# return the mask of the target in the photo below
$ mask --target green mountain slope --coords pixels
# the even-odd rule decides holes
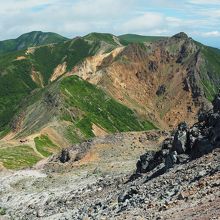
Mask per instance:
[[[124,34],[126,35],[121,35],[117,37],[125,44],[134,43],[154,42],[160,40],[166,39],[168,37],[154,36],[145,36],[133,34]]]
[[[83,113],[81,117],[76,120],[76,127],[82,131],[86,137],[90,137],[94,135],[92,131],[92,125],[93,123],[103,128],[109,132],[115,132],[134,131],[147,130],[155,128],[152,124],[146,121],[139,121],[137,117],[134,112],[129,109],[111,98],[100,89],[89,83],[75,76],[66,78],[62,81],[61,86],[61,90],[65,97],[65,103],[70,106],[76,108],[80,109]]]
[[[94,41],[100,41],[110,44],[108,45],[118,46],[122,43],[124,43],[120,40],[121,39],[111,34],[107,33],[99,33],[93,32],[95,33],[91,33],[85,36],[84,39]]]
[[[18,106],[23,98],[36,88],[38,87],[31,78],[31,72],[32,66],[30,60],[26,59],[18,61],[14,58],[19,54],[15,53],[17,54],[8,55],[5,57],[0,57],[0,62],[5,64],[1,65],[0,74],[0,129],[8,124],[15,113],[16,113]],[[4,59],[7,59],[7,62],[4,63]],[[7,64],[8,61],[8,65]]]
[[[27,98],[25,105],[20,107],[19,111],[12,124],[16,130],[18,125],[16,140],[23,140],[27,137],[34,134],[34,140],[35,148],[28,142],[21,146],[17,145],[0,149],[0,162],[6,167],[10,169],[16,169],[30,166],[34,164],[44,157],[48,157],[53,153],[59,151],[61,147],[66,147],[72,144],[81,142],[97,135],[96,129],[102,130],[106,133],[110,133],[130,131],[142,131],[156,129],[153,124],[145,119],[140,119],[135,112],[113,99],[101,89],[76,76],[73,76],[61,79],[49,85],[34,95]],[[50,138],[50,134],[56,134],[55,142],[58,143],[60,141],[67,144],[57,146]],[[45,134],[41,134],[45,128],[49,133]],[[25,148],[27,152],[24,154]]]
[[[49,32],[34,31],[29,33],[24,34],[19,37],[15,39],[0,41],[0,54],[4,54],[4,53],[16,51],[25,49],[29,47],[44,45],[54,43],[58,43],[66,41],[68,39],[58,34],[50,32]]]
[[[202,57],[204,61],[203,60],[203,65],[201,65],[200,69],[202,82],[205,94],[208,100],[212,101],[217,93],[220,87],[220,51],[219,49],[205,46],[202,46],[201,49]]]
[[[93,128],[94,124],[103,130],[108,133],[128,131],[137,131],[155,129],[155,126],[151,123],[145,120],[140,120],[136,114],[131,110],[110,97],[103,90],[76,76],[69,77],[66,77],[57,81],[50,85],[37,95],[35,97],[33,103],[33,98],[28,99],[26,103],[26,107],[20,109],[20,113],[23,115],[22,124],[18,136],[26,136],[41,130],[46,125],[56,121],[61,125],[59,129],[70,143],[75,142],[89,138],[94,137]],[[69,138],[67,133],[71,130],[70,136]]]
[[[101,50],[102,52],[109,51],[116,47],[114,42],[113,45],[105,41],[105,38],[102,39],[88,40],[86,36],[85,38],[75,38],[75,39],[56,44],[37,47],[28,53],[25,50],[21,51],[12,52],[0,57],[0,126],[0,130],[8,125],[12,117],[16,112],[23,99],[35,89],[44,87],[50,83],[50,79],[58,65],[65,63],[66,67],[63,72],[70,71],[74,66],[85,58],[93,55],[97,53]]]
[[[5,54],[0,56],[0,130],[4,130],[9,124],[12,118],[21,106],[25,105],[25,97],[34,91],[41,90],[53,81],[58,79],[65,73],[72,70],[74,66],[80,64],[86,58],[101,53],[106,53],[120,46],[129,42],[153,42],[156,46],[160,45],[157,40],[167,41],[168,38],[158,37],[149,37],[131,34],[119,36],[119,38],[110,34],[92,33],[85,36],[65,41],[62,37],[60,38],[53,34],[48,38],[41,39],[40,35],[44,36],[45,33],[37,32],[30,32],[32,33],[22,35],[20,39],[28,39],[29,44],[28,45],[41,42],[47,43],[54,39],[54,36],[62,42],[55,44],[36,47],[30,50],[21,50]],[[201,82],[200,83],[208,100],[212,100],[218,89],[220,81],[219,71],[220,67],[219,58],[220,58],[220,54],[218,49],[208,47],[197,43],[203,61],[199,63],[200,78]],[[179,52],[179,48],[174,48],[181,39],[176,37],[175,44],[170,41],[168,50],[170,54],[174,50]],[[55,78],[51,79],[56,69],[59,65],[63,65],[63,72],[59,73],[62,70],[58,70],[58,74]],[[191,57],[190,59],[195,59]]]

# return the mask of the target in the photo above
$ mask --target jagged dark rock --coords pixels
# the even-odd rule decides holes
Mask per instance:
[[[211,143],[209,139],[205,137],[201,137],[200,139],[200,137],[196,139],[192,147],[191,156],[193,159],[196,158],[201,157],[201,156],[210,152],[214,149],[214,147]]]
[[[175,151],[170,152],[166,157],[165,160],[165,168],[168,169],[173,167],[176,162],[177,164],[177,152]]]
[[[183,44],[180,51],[179,56],[176,61],[176,63],[182,63],[185,57],[186,58],[188,55],[188,48],[186,44]]]
[[[149,152],[142,155],[137,163],[137,168],[136,173],[143,173],[148,172],[154,169],[158,166],[159,168],[154,172],[157,173],[161,170],[160,164],[164,163],[164,169],[167,170],[175,166],[175,164],[182,163],[195,159],[209,153],[214,149],[220,147],[220,92],[213,101],[213,110],[206,112],[201,112],[198,118],[198,123],[194,124],[190,129],[185,122],[179,124],[178,127],[171,137],[166,139],[161,145],[161,150],[157,152]]]
[[[64,163],[68,162],[70,159],[69,151],[66,149],[64,149],[61,151],[60,160],[63,164]]]
[[[173,149],[175,151],[179,154],[184,153],[186,151],[187,135],[187,131],[185,131],[177,130],[177,131],[174,136]]]
[[[156,152],[150,151],[152,152],[148,152],[145,154],[140,156],[140,158],[137,163],[137,173],[140,173],[147,172],[153,169],[161,163],[163,162],[163,157],[164,157],[163,153],[165,152],[161,151]]]

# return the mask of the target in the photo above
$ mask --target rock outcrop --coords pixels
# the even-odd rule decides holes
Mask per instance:
[[[162,169],[161,172],[165,172],[176,164],[180,164],[197,158],[209,153],[214,149],[220,147],[220,91],[213,101],[213,109],[207,112],[200,112],[197,123],[190,128],[188,126],[185,122],[179,124],[178,127],[170,138],[167,138],[162,144],[161,150],[157,152],[148,152],[140,157],[139,161],[137,163],[137,167],[136,174],[148,172],[156,168],[157,166],[162,165]]]

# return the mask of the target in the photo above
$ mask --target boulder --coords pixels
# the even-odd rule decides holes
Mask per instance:
[[[198,121],[199,123],[207,121],[208,117],[208,114],[204,112],[199,112],[198,117]]]
[[[145,154],[140,156],[140,158],[137,163],[136,165],[137,169],[137,173],[141,173],[146,172],[148,167],[149,167],[149,162],[152,161],[155,155],[155,152],[151,151],[146,153]]]
[[[175,151],[170,152],[166,157],[165,160],[165,168],[168,169],[172,168],[173,167],[176,162],[177,164],[177,152]]]
[[[61,152],[60,158],[59,158],[61,163],[65,163],[69,161],[70,159],[69,150],[67,149],[63,149]]]
[[[174,138],[172,150],[178,152],[176,153],[181,154],[185,152],[186,152],[187,135],[187,133],[188,132],[179,130],[175,133]]]
[[[194,137],[199,137],[200,133],[200,131],[199,127],[195,126],[193,126],[190,130],[190,135]]]
[[[187,131],[188,130],[188,126],[186,122],[181,122],[178,126],[178,130],[181,131]]]
[[[136,173],[144,173],[149,171],[153,169],[161,163],[163,162],[163,158],[162,151],[154,152],[155,151],[150,151],[140,156],[140,158],[137,163],[136,166]]]
[[[218,121],[219,119],[220,121],[220,115],[217,113],[212,113],[214,114],[210,114],[207,120],[207,126],[211,126],[211,127],[215,126]]]
[[[181,155],[177,155],[177,163],[180,164],[188,162],[190,158],[188,154],[179,154]]]
[[[172,148],[173,139],[171,136],[170,138],[166,138],[163,142],[162,145],[162,149],[168,149],[168,150]]]

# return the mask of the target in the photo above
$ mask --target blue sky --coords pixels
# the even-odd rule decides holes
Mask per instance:
[[[0,40],[16,37],[24,33],[35,30],[56,32],[64,36],[71,37],[84,35],[90,32],[109,32],[117,35],[127,33],[133,33],[147,35],[157,35],[170,36],[181,31],[185,32],[190,36],[202,43],[220,48],[220,0],[137,0],[6,0],[0,0]]]

